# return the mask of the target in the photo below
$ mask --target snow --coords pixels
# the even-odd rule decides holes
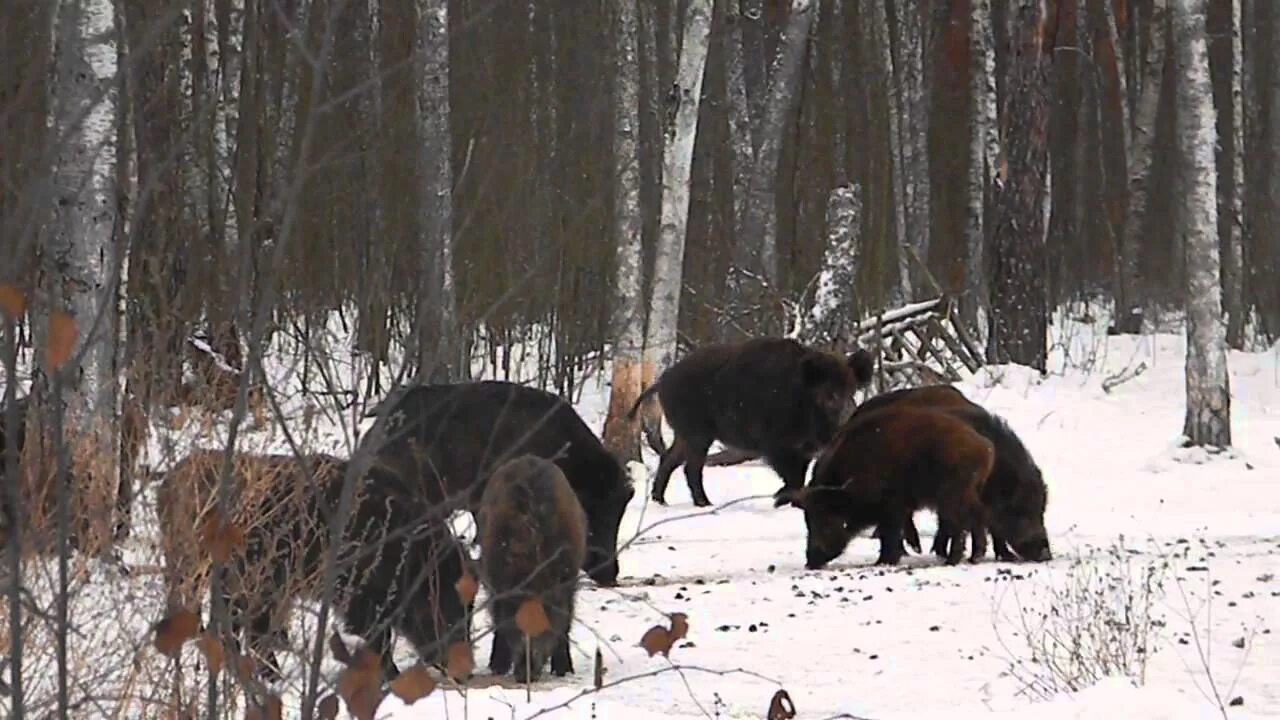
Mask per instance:
[[[861,537],[825,570],[804,570],[804,522],[798,510],[773,508],[768,496],[780,485],[776,474],[758,462],[705,469],[706,488],[717,508],[694,509],[680,470],[672,480],[665,509],[646,500],[657,458],[645,454],[646,471],[622,526],[621,586],[605,589],[582,580],[573,635],[575,673],[563,679],[546,676],[528,690],[488,674],[489,637],[475,645],[478,672],[467,692],[442,688],[409,707],[389,696],[379,713],[388,719],[553,717],[637,720],[707,717],[763,718],[776,690],[786,688],[802,720],[836,717],[890,719],[1021,717],[1030,712],[1048,720],[1121,716],[1141,720],[1223,717],[1212,697],[1242,698],[1242,706],[1227,708],[1230,719],[1280,717],[1280,564],[1280,350],[1230,354],[1234,448],[1219,454],[1179,449],[1185,401],[1182,330],[1140,337],[1107,337],[1102,316],[1092,325],[1057,322],[1047,376],[1016,366],[989,367],[957,384],[969,397],[1005,417],[1040,464],[1051,492],[1046,519],[1056,559],[1043,565],[985,562],[948,568],[930,555],[909,555],[898,568],[873,568],[877,541]],[[1060,693],[1031,659],[1031,646],[1085,628],[1132,644],[1142,626],[1150,631],[1151,648],[1140,687],[1127,677],[1086,678]],[[671,612],[687,613],[690,633],[664,659],[637,646],[641,635]],[[589,382],[576,407],[598,433],[608,404],[607,369]],[[349,431],[329,425],[321,412],[306,443],[348,453]],[[598,647],[604,658],[606,688],[592,693],[592,659]],[[1102,382],[1142,363],[1148,369],[1106,391]],[[936,525],[930,512],[915,518],[927,548]],[[263,431],[249,434],[253,447],[283,443]],[[1127,613],[1134,630],[1116,629],[1107,612]],[[1163,578],[1148,604],[1141,601],[1147,577]],[[188,431],[181,441],[217,441],[207,432]],[[298,696],[285,695],[286,716],[297,714]],[[403,643],[398,651],[402,668],[414,661]],[[146,638],[142,625],[124,634]]]

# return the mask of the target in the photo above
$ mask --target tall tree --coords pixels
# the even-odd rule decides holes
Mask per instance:
[[[93,476],[93,487],[114,488],[117,464],[119,403],[115,359],[118,325],[115,285],[117,249],[115,242],[116,204],[115,174],[118,100],[114,71],[105,59],[115,57],[114,9],[110,0],[59,3],[58,12],[53,96],[54,160],[50,228],[43,247],[43,312],[34,324],[47,371],[54,356],[65,353],[66,323],[59,319],[68,315],[76,328],[73,362],[57,372],[57,383],[38,383],[37,400],[63,404],[71,456],[76,463],[86,462],[74,475],[82,480]],[[58,388],[58,395],[46,394]]]
[[[627,414],[642,389],[642,358],[644,335],[642,217],[640,201],[640,150],[639,146],[640,66],[637,49],[639,36],[639,16],[637,4],[629,0],[617,0],[613,3],[615,48],[614,132],[615,272],[611,327],[614,345],[610,402],[603,434],[606,445],[623,460],[640,460],[639,423],[627,420]]]
[[[1141,330],[1142,314],[1137,291],[1139,276],[1139,254],[1148,204],[1156,126],[1165,60],[1167,0],[1152,0],[1148,23],[1150,34],[1146,57],[1142,67],[1142,80],[1137,105],[1133,112],[1133,131],[1128,151],[1129,202],[1119,254],[1119,272],[1114,325],[1116,332],[1133,335]]]
[[[929,109],[924,62],[930,7],[927,3],[915,4],[898,4],[895,8],[895,33],[891,38],[893,75],[897,105],[891,109],[899,118],[898,155],[895,159],[895,168],[899,168],[897,185],[905,223],[905,237],[910,251],[921,264],[928,258],[930,235],[930,199],[928,143],[929,130],[928,123]]]
[[[1186,412],[1183,432],[1189,445],[1225,447],[1231,446],[1230,395],[1224,322],[1222,313],[1214,157],[1215,135],[1212,88],[1207,55],[1207,0],[1172,0],[1172,20],[1178,57],[1177,100],[1177,130],[1182,160],[1181,181],[1185,189],[1179,223],[1186,270],[1187,357],[1186,362]]]
[[[759,135],[760,139],[750,180],[741,237],[736,240],[750,249],[753,261],[750,267],[735,270],[746,270],[753,279],[746,285],[757,290],[747,294],[748,301],[762,307],[771,293],[776,297],[780,290],[777,218],[777,186],[782,149],[799,93],[810,30],[818,10],[818,0],[790,0],[786,24],[772,64]]]
[[[690,198],[691,169],[710,34],[711,16],[711,0],[689,0],[683,26],[683,36],[675,80],[669,102],[663,145],[661,225],[653,269],[652,299],[646,332],[643,366],[644,385],[650,385],[659,372],[673,361],[677,347],[677,336]],[[658,429],[657,414],[650,409],[645,416],[651,445],[655,445]]]
[[[967,252],[964,312],[966,320],[976,329],[979,309],[987,307],[984,249],[987,243],[986,209],[988,196],[992,190],[996,163],[1000,155],[999,130],[996,89],[996,71],[991,0],[971,0],[971,87],[970,164]]]
[[[419,170],[421,181],[420,213],[421,253],[419,300],[419,376],[422,381],[437,382],[462,379],[469,370],[458,321],[453,266],[452,190],[449,82],[449,39],[448,0],[430,0],[417,3],[417,113],[421,135]]]
[[[905,183],[906,170],[903,164],[901,101],[902,89],[894,76],[893,34],[885,4],[888,0],[870,0],[872,38],[878,49],[881,61],[879,66],[888,95],[887,104],[890,152],[890,177],[892,181],[892,224],[898,274],[891,302],[901,304],[910,300],[912,295],[910,267],[910,239],[907,215]]]
[[[1225,19],[1229,25],[1225,34],[1229,45],[1230,67],[1224,68],[1226,96],[1218,108],[1219,148],[1218,164],[1219,182],[1219,242],[1223,258],[1222,279],[1225,309],[1227,313],[1227,342],[1230,347],[1240,349],[1244,348],[1244,333],[1247,312],[1244,300],[1243,219],[1242,199],[1244,192],[1244,150],[1243,69],[1241,0],[1224,0],[1230,11]]]
[[[991,251],[991,310],[989,321],[988,355],[992,361],[1025,364],[1045,372],[1047,359],[1047,300],[1045,292],[1045,222],[1043,201],[1046,188],[1050,80],[1057,26],[1058,0],[1018,0],[1010,9],[1013,14],[1005,88],[1006,102],[1002,120],[1002,152],[994,196],[995,221]]]

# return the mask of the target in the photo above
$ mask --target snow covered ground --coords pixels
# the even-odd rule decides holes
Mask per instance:
[[[624,520],[623,539],[636,538],[621,556],[622,587],[602,590],[583,580],[572,677],[546,677],[530,690],[488,678],[488,638],[476,645],[477,686],[465,693],[439,690],[409,707],[389,696],[380,714],[398,720],[445,717],[502,718],[764,718],[774,692],[785,687],[801,719],[836,718],[1020,717],[1029,710],[1044,719],[1119,717],[1144,719],[1219,717],[1218,696],[1232,718],[1280,717],[1280,396],[1280,360],[1276,352],[1230,354],[1235,450],[1222,456],[1178,448],[1184,408],[1183,339],[1177,332],[1130,339],[1079,331],[1072,335],[1070,368],[1059,346],[1048,378],[1018,367],[991,367],[958,385],[971,398],[1006,418],[1040,464],[1051,492],[1046,520],[1056,558],[1043,566],[994,562],[947,567],[930,555],[908,557],[898,569],[875,568],[876,541],[862,537],[824,571],[804,570],[804,523],[799,510],[772,508],[769,496],[781,481],[759,463],[706,469],[706,491],[720,508],[709,513],[692,507],[682,473],[674,475],[666,508],[653,505],[643,484]],[[689,634],[669,655],[650,657],[638,644],[643,632],[673,611],[688,614]],[[1142,633],[1149,633],[1143,686],[1121,677],[1091,680],[1106,662],[1138,669]],[[591,382],[577,407],[598,432],[607,402],[607,385]],[[593,656],[599,647],[607,670],[605,690],[591,694]],[[342,453],[338,431],[315,419],[314,438]],[[1040,653],[1055,638],[1083,649],[1048,659]],[[1105,392],[1104,379],[1142,364],[1145,371]],[[916,516],[926,549],[935,526],[931,513]],[[650,480],[657,458],[645,454]]]

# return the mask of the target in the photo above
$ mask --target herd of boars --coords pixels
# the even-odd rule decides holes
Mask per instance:
[[[381,655],[387,680],[399,673],[391,655],[393,633],[410,643],[424,663],[443,666],[453,644],[470,644],[477,580],[486,590],[493,629],[490,670],[524,681],[539,680],[548,661],[556,677],[573,672],[569,640],[580,570],[601,587],[619,583],[618,528],[636,489],[623,463],[609,452],[568,402],[552,393],[499,380],[401,387],[368,414],[377,418],[350,461],[327,455],[234,455],[232,524],[244,530],[244,547],[225,565],[222,586],[233,626],[272,680],[280,675],[274,652],[283,640],[292,598],[320,598],[326,575],[334,581],[332,597],[346,627]],[[763,457],[783,480],[773,504],[802,509],[807,532],[805,567],[820,569],[842,554],[854,536],[871,529],[880,542],[878,564],[896,564],[910,547],[922,552],[913,514],[927,508],[939,517],[932,551],[951,565],[961,562],[970,538],[970,563],[987,555],[988,535],[998,560],[1051,560],[1044,518],[1048,492],[1035,461],[1006,423],[946,384],[895,390],[855,403],[855,393],[871,383],[874,359],[862,349],[844,358],[785,338],[758,338],[743,343],[702,346],[671,366],[636,400],[631,417],[655,395],[676,439],[662,451],[651,498],[662,505],[671,474],[681,464],[694,504],[710,505],[701,474],[712,442]],[[224,454],[198,449],[159,475],[157,501],[169,607],[197,608],[208,591],[210,555],[203,532],[216,505]],[[467,510],[475,521],[479,558],[474,559],[447,522],[455,510]],[[334,569],[324,562],[335,537],[340,540]],[[336,512],[348,519],[336,537]]]

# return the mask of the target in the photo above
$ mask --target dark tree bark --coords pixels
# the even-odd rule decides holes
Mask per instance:
[[[1005,87],[1007,96],[1002,126],[1001,157],[995,191],[995,219],[991,257],[991,311],[988,355],[992,362],[1025,364],[1045,372],[1047,357],[1047,301],[1045,291],[1045,223],[1043,202],[1046,189],[1049,108],[1058,0],[1020,0],[1012,6],[1011,39]]]

